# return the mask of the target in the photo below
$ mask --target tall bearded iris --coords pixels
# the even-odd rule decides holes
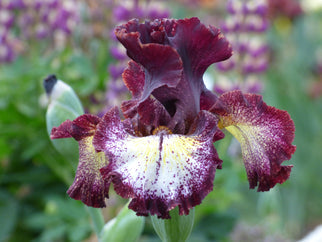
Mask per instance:
[[[71,197],[82,201],[89,206],[98,207],[106,206],[104,200],[107,196],[111,182],[116,192],[124,198],[132,198],[129,207],[139,215],[156,215],[160,218],[170,218],[169,211],[178,206],[180,215],[189,214],[189,210],[202,202],[203,198],[213,189],[213,184],[216,168],[220,169],[222,164],[213,145],[214,142],[225,137],[221,129],[225,129],[232,133],[240,143],[249,182],[251,188],[258,187],[258,191],[265,191],[288,179],[292,166],[281,166],[283,160],[290,159],[296,148],[291,144],[294,138],[294,125],[288,113],[266,105],[262,100],[261,96],[253,94],[244,94],[239,91],[228,92],[218,97],[204,86],[202,77],[209,65],[229,58],[232,54],[231,46],[218,29],[211,26],[206,27],[196,18],[182,20],[162,19],[140,23],[136,19],[116,28],[115,33],[119,41],[124,45],[131,60],[123,74],[123,80],[132,94],[132,99],[122,103],[121,111],[116,107],[112,108],[101,118],[86,113],[72,121],[68,120],[52,130],[51,139],[72,137],[78,141],[80,158],[75,180],[67,192]]]

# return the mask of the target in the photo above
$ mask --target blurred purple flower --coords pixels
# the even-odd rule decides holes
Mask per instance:
[[[39,38],[40,39],[48,38],[49,41],[55,41],[57,33],[64,38],[71,34],[73,28],[79,20],[79,6],[76,0],[53,0],[45,1],[37,0],[33,1],[23,0],[12,0],[10,1],[0,1],[0,29],[1,38],[0,47],[1,51],[0,55],[1,62],[8,62],[13,60],[15,56],[21,52],[21,48],[15,48],[15,43],[4,42],[6,38],[2,36],[8,34],[13,37],[10,38],[24,43],[26,46],[34,40]],[[55,43],[53,44],[56,46],[59,44]]]
[[[257,93],[262,91],[263,85],[260,80],[259,75],[267,70],[268,66],[268,61],[269,47],[263,39],[263,35],[269,26],[269,22],[267,14],[268,10],[267,2],[263,0],[258,1],[252,0],[241,1],[237,0],[229,0],[227,4],[227,11],[229,15],[224,23],[222,23],[222,30],[230,41],[233,47],[234,53],[233,57],[226,61],[217,64],[216,67],[219,72],[232,72],[237,77],[233,79],[225,80],[232,83],[223,85],[221,81],[215,84],[215,91],[221,94],[225,91],[231,90],[240,89],[243,91],[251,93]]]

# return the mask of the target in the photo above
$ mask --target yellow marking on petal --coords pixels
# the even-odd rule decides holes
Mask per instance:
[[[106,165],[106,157],[104,152],[96,152],[92,142],[94,136],[88,136],[80,141],[80,149],[82,152],[81,156],[88,160],[95,161],[95,162],[91,164],[95,169],[99,169]]]
[[[265,150],[265,146],[266,144],[261,141],[261,138],[259,134],[262,133],[261,128],[257,126],[239,125],[232,125],[225,128],[239,141],[244,159],[245,160],[255,160],[252,158],[255,154],[262,162],[265,158],[264,156]],[[264,162],[263,162],[256,164],[263,169],[265,165],[268,165]],[[265,139],[269,139],[267,136]]]
[[[226,128],[227,130],[227,127],[238,124],[234,121],[233,122],[233,118],[230,116],[220,116],[217,126],[219,126],[217,127],[221,129]]]
[[[162,155],[164,159],[166,158],[170,161],[173,166],[175,162],[178,166],[179,163],[181,169],[184,169],[185,163],[188,162],[192,158],[194,150],[195,150],[199,147],[198,146],[197,142],[193,138],[180,136],[172,136],[174,137],[169,136],[168,138],[164,140],[162,152]]]
[[[159,141],[158,136],[149,136],[147,137],[131,138],[126,141],[126,145],[128,148],[128,152],[131,154],[135,155],[135,157],[139,160],[145,161],[145,166],[144,170],[146,171],[148,167],[148,165],[154,162],[159,159]]]
[[[241,129],[236,126],[232,125],[224,128],[226,128],[226,130],[227,130],[241,143],[243,143],[244,137],[242,134]],[[246,129],[246,134],[247,132],[247,127]]]
[[[223,122],[222,118],[220,118],[217,125],[219,129],[221,129],[225,128],[223,124]]]

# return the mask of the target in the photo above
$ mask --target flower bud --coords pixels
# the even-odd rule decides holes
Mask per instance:
[[[62,81],[57,79],[55,75],[49,75],[44,81],[44,87],[46,91],[49,101],[49,103],[46,115],[47,132],[50,134],[53,127],[59,126],[60,124],[68,119],[73,120],[79,116],[84,113],[84,111],[81,103],[77,96],[71,87]],[[71,139],[54,139],[56,140],[51,140],[55,148],[63,155],[72,161],[73,168],[77,166],[78,160],[78,147],[77,142]]]

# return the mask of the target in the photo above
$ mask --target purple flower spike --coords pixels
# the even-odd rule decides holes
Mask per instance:
[[[266,44],[262,44],[264,45],[261,45],[257,47],[252,47],[251,44],[248,48],[248,52],[252,57],[256,58],[266,54],[268,54],[269,50],[269,48]]]
[[[110,73],[110,74],[114,80],[118,78],[122,73],[124,70],[124,66],[122,65],[110,65],[108,68],[108,69]]]
[[[247,15],[254,14],[259,15],[263,17],[265,17],[268,13],[268,8],[267,3],[264,2],[266,1],[254,1],[250,0],[245,2],[244,1],[243,8],[243,14]]]
[[[254,21],[256,20],[249,20],[249,22],[245,24],[245,30],[251,32],[256,32],[260,33],[266,31],[268,29],[269,25],[269,24],[268,20],[264,19],[262,19],[255,22]]]
[[[147,15],[149,16],[149,19],[156,19],[167,18],[170,14],[171,13],[167,10],[165,10],[160,12],[160,9],[158,8],[153,8],[149,10]]]
[[[248,79],[245,84],[244,91],[247,93],[252,93],[256,94],[257,93],[261,93],[263,89],[263,84],[258,80],[252,78],[248,78]]]
[[[229,71],[233,69],[235,67],[236,63],[232,58],[224,62],[220,62],[216,64],[216,66],[218,69],[219,70],[223,72]]]
[[[10,11],[9,10],[1,9],[0,10],[0,25],[4,27],[6,29],[10,29],[14,22],[14,17]]]
[[[121,21],[127,20],[131,18],[131,11],[127,8],[123,6],[119,5],[121,6],[117,6],[113,11],[113,15],[116,21],[120,22]]]
[[[267,16],[268,12],[268,8],[267,4],[259,4],[256,8],[254,13],[259,15],[263,17]]]
[[[248,85],[245,81],[249,75],[258,74],[267,70],[269,61],[268,58],[269,47],[265,44],[260,35],[268,29],[269,25],[268,16],[267,17],[268,6],[266,1],[256,0],[238,1],[240,0],[231,0],[227,2],[228,11],[231,16],[229,16],[222,26],[222,30],[228,33],[234,50],[234,56],[229,61],[217,64],[216,66],[219,71],[224,72],[231,72],[229,73],[236,76],[234,83],[239,87],[236,89],[244,90],[248,90]],[[224,83],[216,83],[216,87],[218,93],[222,93],[222,90],[234,90]],[[252,91],[261,89],[253,88]]]
[[[232,0],[229,0],[227,3],[226,9],[227,7],[227,12],[231,14],[236,14],[236,10],[234,4]]]
[[[126,59],[126,54],[119,49],[120,48],[115,47],[111,47],[110,50],[110,54],[111,52],[112,57],[118,60],[122,61]]]
[[[12,1],[8,1],[8,3],[6,7],[7,7],[7,9],[11,10],[22,9],[26,7],[26,5],[23,0],[10,0]]]

